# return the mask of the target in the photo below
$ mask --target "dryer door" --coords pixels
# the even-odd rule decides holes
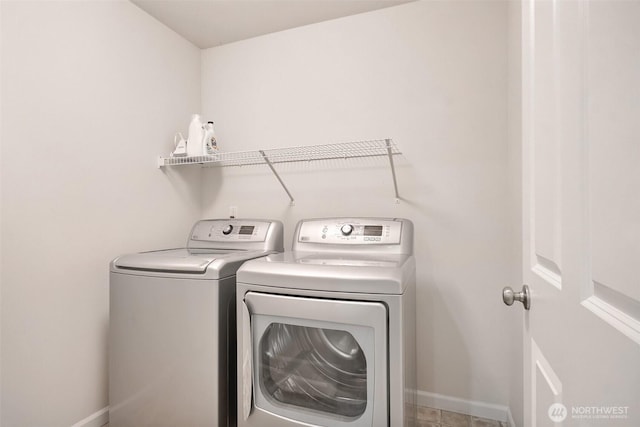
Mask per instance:
[[[383,303],[296,297],[249,292],[244,299],[246,309],[250,317],[249,339],[244,341],[250,348],[243,349],[244,354],[252,359],[252,363],[242,363],[250,366],[253,395],[253,407],[249,401],[243,418],[246,426],[296,426],[300,425],[335,426],[388,426],[387,311]]]

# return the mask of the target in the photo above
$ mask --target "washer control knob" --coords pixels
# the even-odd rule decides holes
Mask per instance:
[[[349,236],[353,231],[353,226],[350,224],[345,224],[341,227],[341,231],[344,236]]]
[[[222,230],[222,233],[225,235],[229,235],[233,230],[233,225],[229,224]]]

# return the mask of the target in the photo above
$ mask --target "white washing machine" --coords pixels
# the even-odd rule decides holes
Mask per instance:
[[[235,348],[235,293],[236,271],[245,261],[283,250],[283,224],[278,221],[234,219],[198,221],[192,229],[186,248],[157,251],[122,256],[112,261],[110,271],[109,380],[109,426],[114,427],[208,427],[235,426]]]
[[[304,219],[297,225],[292,250],[247,262],[239,270],[237,276],[238,346],[238,427],[290,427],[307,426],[354,427],[396,427],[413,425],[415,421],[415,259],[413,255],[413,224],[405,219],[355,218]]]

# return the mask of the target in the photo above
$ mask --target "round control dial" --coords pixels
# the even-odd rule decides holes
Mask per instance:
[[[344,224],[341,228],[341,232],[344,236],[348,236],[352,233],[354,228],[353,227],[351,224]]]
[[[222,233],[225,235],[229,235],[233,230],[233,225],[229,224],[222,230]]]

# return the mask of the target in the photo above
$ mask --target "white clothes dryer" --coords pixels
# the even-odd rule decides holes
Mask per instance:
[[[306,219],[298,223],[291,251],[249,261],[240,268],[237,275],[238,349],[238,427],[291,427],[308,426],[347,427],[396,427],[413,425],[415,421],[415,259],[413,255],[413,224],[405,219],[355,218]]]
[[[236,345],[235,340],[235,293],[236,271],[245,261],[283,250],[283,225],[280,221],[236,219],[201,220],[192,227],[186,248],[156,251],[122,256],[112,261],[110,271],[109,374],[109,426],[114,427],[212,427],[235,426]]]

